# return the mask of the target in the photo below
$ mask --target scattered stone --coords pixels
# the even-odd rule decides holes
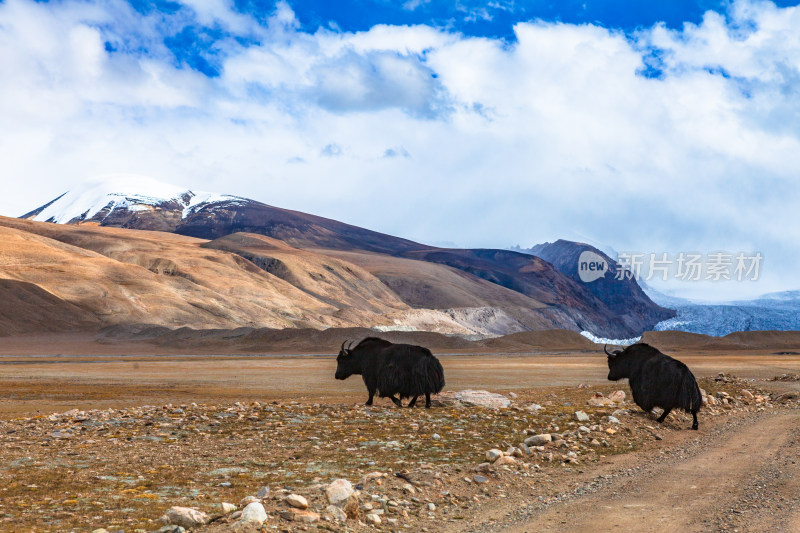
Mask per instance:
[[[369,514],[364,518],[366,518],[366,522],[373,525],[380,525],[382,521],[380,517],[376,514]]]
[[[596,392],[593,397],[588,400],[587,403],[592,406],[601,407],[611,406],[615,404],[614,400],[604,397],[603,393]]]
[[[304,510],[308,508],[308,503],[305,497],[295,494],[290,494],[285,500],[287,504],[295,508]]]
[[[489,481],[487,477],[480,475],[477,475],[473,476],[473,481],[476,483],[480,484],[484,484],[488,482]]]
[[[524,440],[524,444],[528,446],[541,446],[545,444],[553,441],[551,434],[540,434],[529,437]]]
[[[220,504],[220,505],[222,512],[223,515],[227,515],[232,513],[236,511],[237,510],[237,506],[231,503],[224,502]]]
[[[494,462],[498,459],[503,456],[503,452],[497,449],[491,449],[487,451],[485,455],[488,461],[493,462]]]
[[[261,488],[260,488],[256,494],[257,498],[262,500],[268,498],[270,494],[270,488],[269,486],[265,486]]]
[[[433,440],[437,440],[437,441],[441,439],[441,437],[438,433],[434,433],[431,437]]]
[[[260,499],[254,496],[250,495],[242,499],[239,504],[240,507],[244,507],[254,502],[259,502]]]
[[[435,504],[431,502],[432,503],[428,503],[427,506],[428,511],[432,512],[436,510],[436,506]]]
[[[508,456],[504,455],[500,457],[494,462],[495,467],[496,466],[501,466],[509,464],[516,464],[516,459],[512,456]]]
[[[336,506],[343,506],[353,494],[354,490],[350,482],[345,479],[337,479],[329,484],[325,490],[329,503]]]
[[[264,507],[260,502],[251,502],[242,511],[241,517],[240,519],[245,522],[255,522],[260,524],[267,520],[268,516]]]
[[[295,508],[285,510],[280,512],[280,517],[286,520],[305,523],[313,523],[319,521],[320,515],[316,512]]]
[[[196,509],[184,507],[174,506],[166,512],[167,521],[171,524],[177,525],[189,529],[204,525],[210,520],[209,516],[205,513]]]
[[[622,390],[617,390],[610,394],[608,398],[618,404],[621,404],[625,402],[626,398],[626,393]]]
[[[583,411],[576,411],[575,414],[576,418],[578,422],[588,422],[590,421],[590,417]]]
[[[330,505],[326,508],[326,512],[331,515],[333,519],[339,522],[343,523],[347,520],[347,516],[345,512],[339,507],[335,505]]]
[[[505,396],[483,390],[464,390],[457,392],[448,392],[440,393],[437,397],[438,402],[444,405],[452,405],[456,406],[462,404],[496,409],[510,407],[511,400]]]
[[[185,533],[186,529],[180,526],[176,525],[165,525],[153,533]],[[104,531],[106,530],[101,530]],[[95,533],[97,532],[92,532]]]

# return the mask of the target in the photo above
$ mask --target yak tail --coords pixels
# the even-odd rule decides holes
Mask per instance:
[[[420,359],[414,369],[413,374],[413,378],[419,392],[423,394],[425,393],[434,394],[439,393],[443,388],[445,384],[444,373],[442,365],[436,357],[431,356]]]
[[[683,377],[681,395],[684,402],[683,408],[688,412],[698,412],[702,405],[702,397],[696,380],[691,372],[686,372]]]

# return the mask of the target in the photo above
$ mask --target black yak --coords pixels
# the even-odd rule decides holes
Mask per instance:
[[[698,430],[697,413],[702,404],[701,393],[694,376],[685,364],[662,353],[646,343],[638,343],[610,353],[604,346],[604,350],[608,357],[609,374],[608,379],[614,381],[624,378],[628,378],[634,402],[646,412],[650,412],[655,407],[661,407],[664,411],[657,421],[661,424],[672,409],[680,408],[692,414],[693,420],[692,430]]]
[[[418,396],[425,395],[427,409],[431,404],[430,396],[441,391],[445,384],[443,369],[439,361],[427,348],[405,344],[396,344],[374,337],[367,337],[352,348],[343,344],[337,358],[336,379],[343,380],[354,374],[361,374],[369,395],[366,405],[372,405],[374,394],[389,398],[398,406],[402,406],[402,398],[412,398],[407,407],[414,407]]]

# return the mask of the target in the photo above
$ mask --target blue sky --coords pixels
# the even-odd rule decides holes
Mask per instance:
[[[138,174],[190,188],[244,196],[431,244],[482,247],[527,246],[560,238],[602,243],[624,252],[761,252],[764,258],[761,282],[749,284],[679,285],[677,294],[728,299],[798,287],[800,175],[800,9],[794,5],[756,0],[721,2],[653,2],[371,1],[267,3],[227,0],[136,1],[116,0],[4,0],[0,5],[0,157],[5,195],[0,195],[0,214],[16,216],[39,206],[82,181],[109,174]]]
[[[409,0],[402,2],[383,0],[310,0],[285,2],[294,11],[299,30],[312,33],[321,28],[350,32],[366,31],[376,25],[426,25],[458,32],[470,36],[502,39],[513,43],[516,39],[513,29],[515,23],[534,20],[572,24],[591,24],[631,33],[660,24],[673,29],[681,29],[685,23],[699,24],[706,12],[713,11],[725,14],[732,3],[727,0],[625,0],[609,1],[560,0],[556,1],[472,0],[441,1],[435,0]],[[165,34],[164,41],[178,62],[212,76],[218,75],[221,64],[214,42],[236,35],[236,31],[227,33],[217,25],[189,24]],[[238,0],[230,6],[235,11],[266,24],[275,11],[276,3]],[[130,3],[140,14],[162,13],[172,15],[181,10],[181,4],[167,0],[134,0]],[[776,0],[774,4],[782,7],[798,5],[794,0]]]

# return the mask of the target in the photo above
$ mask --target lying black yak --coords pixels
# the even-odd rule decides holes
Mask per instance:
[[[374,337],[364,339],[353,348],[347,347],[343,343],[337,358],[336,379],[343,380],[354,374],[361,374],[369,395],[366,405],[372,405],[374,394],[389,398],[398,406],[402,406],[401,399],[412,398],[407,407],[414,407],[418,396],[425,395],[427,409],[431,404],[430,396],[441,391],[445,384],[443,369],[439,361],[427,348],[404,344],[396,344]]]
[[[610,353],[604,346],[604,350],[608,357],[609,374],[608,379],[614,381],[624,378],[628,378],[634,402],[646,412],[650,412],[655,407],[661,407],[664,411],[657,421],[661,424],[672,409],[680,408],[693,415],[693,431],[698,429],[697,413],[702,403],[701,393],[694,376],[685,364],[662,353],[646,343],[638,343]]]

